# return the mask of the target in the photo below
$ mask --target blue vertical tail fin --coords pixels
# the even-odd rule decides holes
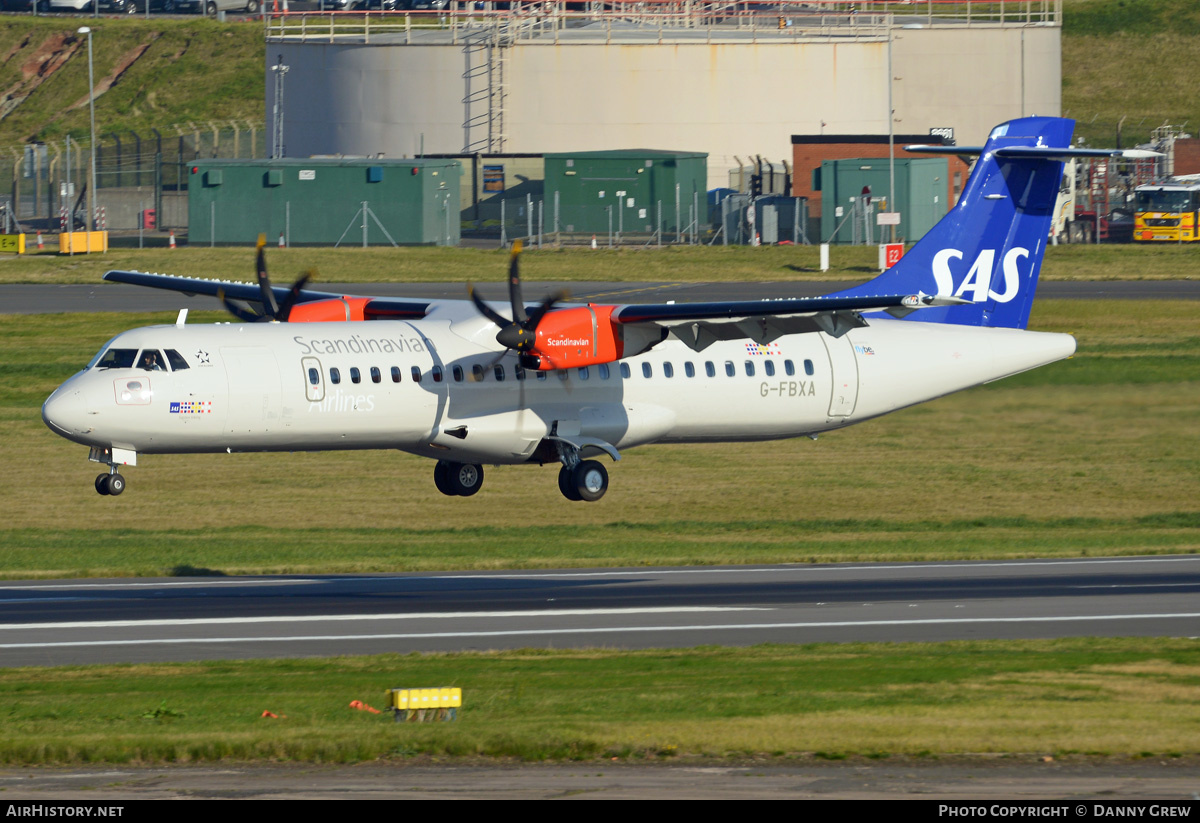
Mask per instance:
[[[981,149],[936,148],[941,152],[979,153],[979,158],[957,204],[893,267],[869,282],[830,296],[869,296],[918,292],[969,299],[970,304],[924,309],[907,318],[914,321],[1023,328],[1027,325],[1061,180],[1064,158],[1072,156],[1112,156],[1118,152],[1070,149],[1074,120],[1046,117],[1026,117],[996,126]]]

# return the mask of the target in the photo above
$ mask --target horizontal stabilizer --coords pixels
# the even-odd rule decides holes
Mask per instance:
[[[1004,158],[1018,158],[1064,160],[1074,158],[1147,159],[1164,156],[1160,153],[1148,150],[1132,149],[1123,150],[1117,149],[1060,148],[1032,146],[1028,147],[1015,146],[993,150],[993,156]],[[950,154],[968,156],[980,155],[985,151],[985,147],[973,146],[911,145],[904,147],[905,152],[933,154]]]

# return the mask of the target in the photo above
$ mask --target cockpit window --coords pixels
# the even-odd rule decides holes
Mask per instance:
[[[147,349],[142,351],[137,361],[137,367],[146,371],[166,371],[165,361],[162,355],[158,350],[151,349]]]
[[[133,368],[137,353],[137,349],[110,348],[96,361],[95,367],[99,369],[118,368]]]
[[[173,371],[179,371],[190,368],[187,362],[176,350],[167,349],[166,353],[168,360]]]

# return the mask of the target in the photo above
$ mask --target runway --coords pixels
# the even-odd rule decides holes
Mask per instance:
[[[639,648],[827,642],[906,641],[1128,636],[1200,636],[1200,555],[1162,557],[933,563],[758,566],[713,568],[605,569],[351,576],[20,582],[0,585],[0,666],[315,656],[520,648]]]
[[[820,296],[854,285],[860,281],[781,281],[742,283],[633,283],[587,282],[564,283],[531,281],[524,283],[527,301],[536,302],[546,295],[565,290],[575,302],[598,301],[613,303],[678,301],[687,302]],[[101,283],[84,285],[0,284],[0,313],[21,314],[76,312],[148,312],[188,310],[220,310],[220,303],[211,297],[196,297],[120,284]],[[1038,284],[1038,297],[1054,299],[1133,299],[1200,300],[1200,280],[1164,281],[1043,281]],[[366,296],[402,296],[420,299],[467,299],[466,286],[461,283],[321,283],[318,290],[342,294]],[[480,293],[489,300],[507,301],[506,286],[504,282],[479,284]]]

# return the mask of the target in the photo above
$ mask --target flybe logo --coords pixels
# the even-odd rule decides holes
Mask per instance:
[[[962,270],[965,264],[963,252],[955,249],[945,249],[936,253],[932,263],[933,275],[937,285],[937,294],[958,297],[966,297],[975,302],[984,302],[990,299],[1002,303],[1008,303],[1016,297],[1020,289],[1021,273],[1018,269],[1018,261],[1029,257],[1030,252],[1024,248],[1017,247],[1006,251],[1000,263],[1003,279],[1000,292],[992,287],[996,270],[996,249],[981,249],[956,289],[954,284],[962,274]]]

